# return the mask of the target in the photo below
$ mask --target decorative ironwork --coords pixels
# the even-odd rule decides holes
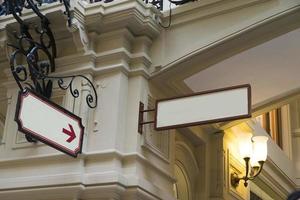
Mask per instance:
[[[50,72],[54,72],[55,68],[56,46],[54,37],[52,32],[49,26],[50,24],[49,20],[42,14],[39,11],[36,4],[32,0],[28,0],[26,6],[32,9],[40,19],[41,25],[34,28],[35,32],[39,35],[39,42],[33,40],[33,37],[29,31],[30,27],[28,23],[24,22],[18,14],[15,8],[19,7],[15,4],[15,1],[8,1],[8,4],[11,9],[10,11],[11,13],[20,25],[20,33],[14,32],[14,36],[16,40],[16,44],[7,44],[16,50],[10,55],[10,65],[12,73],[20,89],[24,90],[21,82],[26,82],[26,85],[40,94],[48,98],[52,97],[51,96],[52,90],[52,81],[47,81],[41,78],[41,73],[46,75]],[[27,62],[27,67],[22,64],[24,58]],[[33,84],[28,83],[29,75]],[[45,55],[47,61],[45,62]],[[42,57],[44,60],[40,61]]]
[[[3,15],[7,15],[12,14],[15,12],[19,14],[20,15],[22,14],[23,8],[31,9],[40,17],[41,17],[38,7],[42,5],[43,4],[48,4],[60,1],[59,2],[64,4],[66,10],[65,10],[64,14],[67,15],[68,19],[68,23],[70,27],[71,23],[71,19],[70,4],[70,0],[4,0],[4,1],[0,6],[0,16]]]
[[[97,95],[96,90],[92,82],[86,77],[82,75],[72,75],[70,76],[63,76],[57,77],[51,76],[47,76],[44,78],[51,79],[57,79],[58,86],[63,90],[69,90],[71,94],[74,98],[78,98],[80,95],[80,93],[78,89],[74,88],[74,80],[80,78],[88,82],[86,83],[91,87],[92,91],[93,92],[89,92],[86,96],[86,101],[87,105],[91,108],[95,108],[97,105],[98,98]],[[69,79],[69,81],[66,81],[66,79]]]
[[[52,94],[53,81],[57,81],[59,87],[64,90],[69,90],[71,94],[74,98],[78,98],[80,94],[79,90],[75,87],[74,80],[80,78],[85,80],[91,89],[86,95],[86,103],[91,108],[96,108],[98,100],[96,90],[91,81],[86,77],[82,75],[62,76],[50,76],[49,74],[55,71],[55,59],[57,55],[56,45],[53,33],[50,27],[50,23],[47,17],[39,11],[39,6],[43,3],[50,3],[58,1],[56,0],[5,0],[3,4],[5,5],[5,14],[12,14],[20,26],[19,31],[15,31],[13,34],[15,41],[8,45],[14,48],[14,50],[10,57],[10,66],[13,76],[21,91],[25,91],[28,88],[45,97],[50,99]],[[40,20],[40,24],[34,26],[22,20],[21,16],[23,8],[31,9]],[[66,10],[65,13],[68,17],[68,23],[71,24],[70,4],[70,0],[58,0],[65,5]],[[36,140],[26,134],[26,139],[30,142],[36,142]],[[34,40],[34,38],[38,38],[38,40]]]
[[[56,45],[54,37],[50,27],[50,23],[47,17],[40,12],[37,4],[43,2],[41,1],[26,0],[26,5],[25,1],[15,0],[10,1],[5,1],[10,12],[20,25],[20,33],[15,32],[14,36],[16,40],[16,44],[8,44],[16,50],[10,55],[10,65],[12,73],[19,87],[22,92],[27,87],[48,98],[51,98],[52,91],[53,79],[58,79],[58,84],[62,90],[69,88],[72,95],[76,99],[79,95],[79,90],[72,90],[73,80],[76,78],[80,77],[88,81],[93,90],[93,95],[89,94],[87,97],[87,103],[91,108],[95,108],[97,104],[97,95],[94,87],[90,80],[81,75],[75,76],[53,77],[49,76],[50,73],[55,71]],[[25,23],[18,14],[22,6],[28,8],[32,9],[35,14],[40,18],[40,26],[34,27],[35,33],[39,35],[39,41],[34,41],[33,37],[29,31],[30,27],[29,24]],[[69,8],[70,4],[69,0],[60,0],[66,7],[66,12],[70,13]],[[63,87],[62,83],[64,83],[64,78],[71,78],[72,80],[67,88]],[[22,64],[26,59],[26,65]],[[55,1],[46,1],[50,3]]]

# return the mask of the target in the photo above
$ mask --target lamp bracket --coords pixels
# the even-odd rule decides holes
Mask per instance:
[[[248,186],[248,182],[249,180],[253,180],[261,173],[264,163],[264,161],[259,161],[259,167],[251,167],[249,163],[250,162],[250,158],[244,158],[245,163],[246,165],[246,169],[245,176],[241,177],[240,178],[236,172],[231,173],[230,176],[230,181],[231,185],[235,188],[239,185],[240,180],[243,180],[244,182],[244,186],[246,187]],[[250,176],[249,173],[249,169],[250,171]]]
[[[231,185],[235,188],[238,186],[241,179],[242,178],[239,178],[238,174],[236,172],[232,172],[230,176],[230,181]]]

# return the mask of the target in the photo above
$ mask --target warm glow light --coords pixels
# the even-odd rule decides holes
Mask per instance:
[[[260,166],[258,160],[259,162],[257,155],[256,157],[254,153],[253,152],[250,160],[250,163],[251,167],[259,167]]]
[[[255,167],[255,163],[257,163],[259,161],[265,161],[267,157],[267,145],[268,137],[264,136],[256,136],[252,138],[253,144],[253,153],[251,159],[252,160],[251,163],[253,162]]]
[[[251,142],[252,135],[250,134],[243,134],[242,138],[240,139],[239,146],[240,154],[242,157],[243,158],[250,158],[252,154],[252,140]]]

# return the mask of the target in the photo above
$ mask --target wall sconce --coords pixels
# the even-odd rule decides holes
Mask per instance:
[[[248,184],[248,180],[252,180],[256,178],[260,173],[262,170],[265,161],[267,157],[267,145],[268,137],[264,136],[255,136],[253,137],[249,134],[242,139],[239,145],[240,153],[243,158],[245,162],[246,170],[245,176],[241,177],[239,177],[237,173],[231,173],[231,184],[233,187],[237,187],[240,181],[240,180],[244,180],[244,185],[246,188]]]

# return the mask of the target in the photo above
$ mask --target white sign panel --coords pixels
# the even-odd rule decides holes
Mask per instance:
[[[158,100],[156,104],[155,115],[155,130],[162,130],[203,124],[220,122],[251,117],[251,90],[250,85],[242,85],[233,87],[220,89],[198,93],[192,95],[162,100]]]
[[[20,92],[18,102],[16,115],[15,119],[18,124],[20,131],[36,139],[57,149],[74,157],[76,157],[78,153],[81,153],[83,137],[84,128],[82,125],[81,118],[48,100],[45,98],[38,95],[31,91],[27,90],[26,92]]]

